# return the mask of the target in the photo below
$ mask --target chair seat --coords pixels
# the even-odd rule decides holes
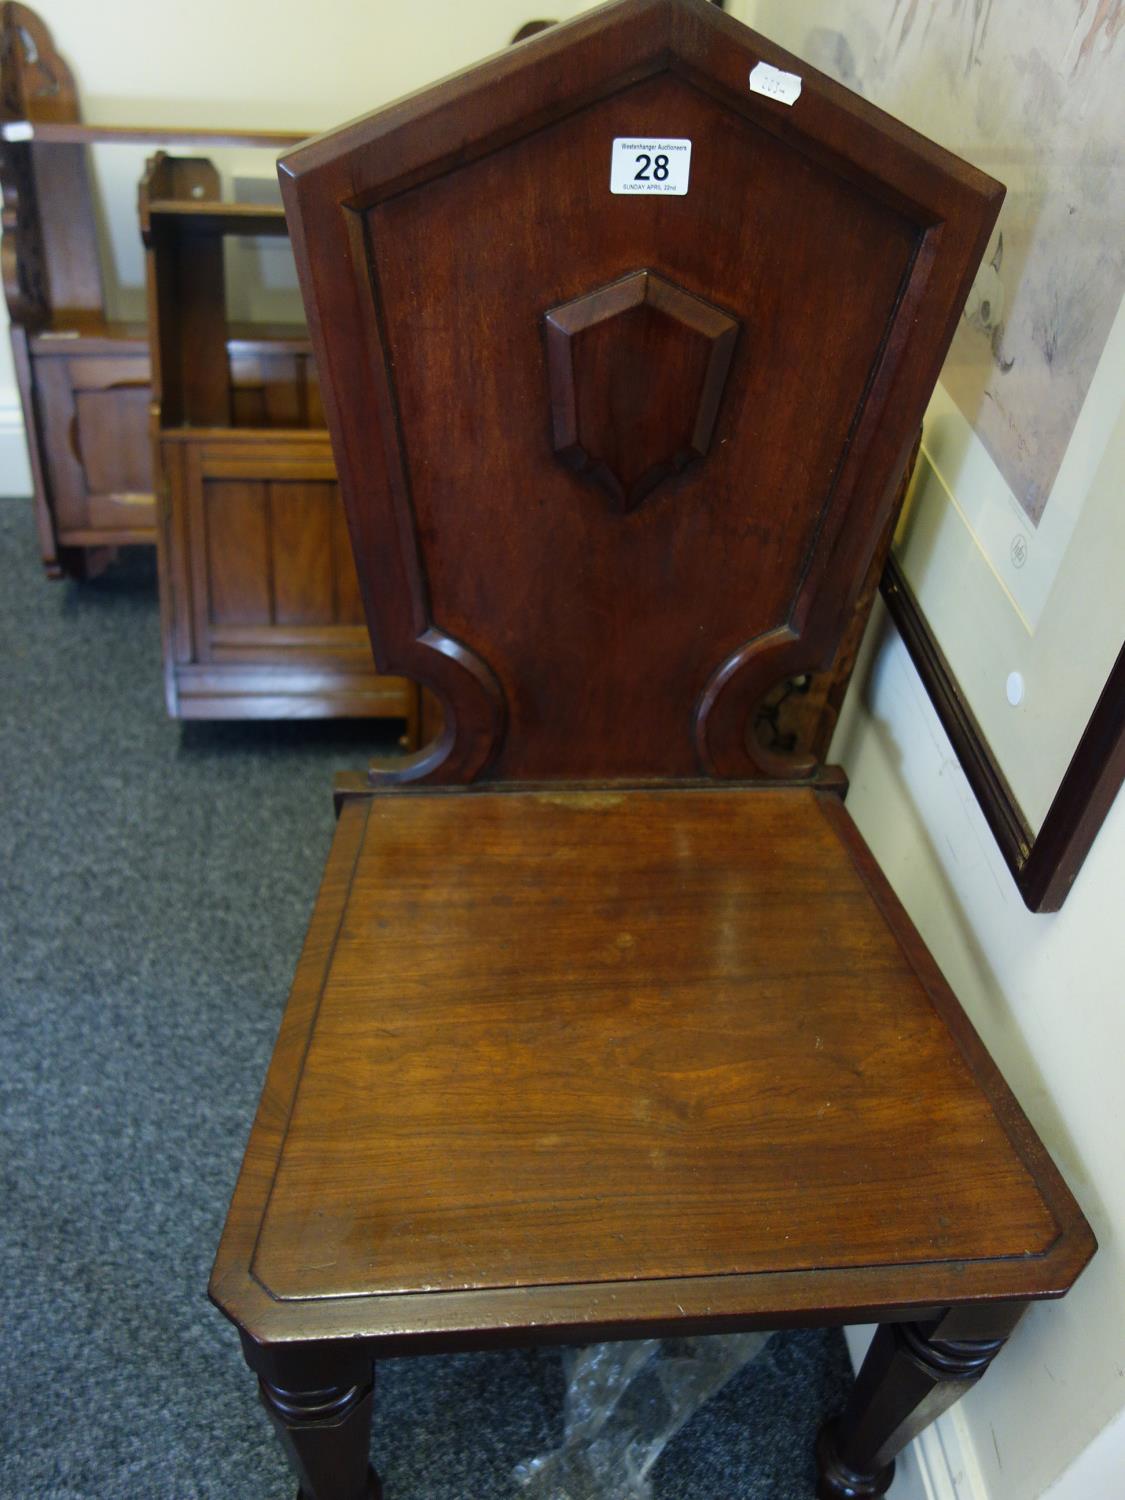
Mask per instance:
[[[970,1296],[1048,1296],[1070,1281],[1091,1247],[1073,1204],[834,794],[809,788],[717,788],[402,792],[346,803],[212,1283],[214,1299],[259,1339],[349,1335],[375,1339],[552,1324],[600,1331],[657,1326],[663,1317],[766,1322],[806,1306],[856,1317],[892,1304],[939,1305]]]

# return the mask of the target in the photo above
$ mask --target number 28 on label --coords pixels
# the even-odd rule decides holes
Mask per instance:
[[[620,137],[614,139],[611,158],[610,191],[615,195],[644,195],[655,194],[683,196],[688,192],[691,156],[691,140],[679,138],[636,138]]]

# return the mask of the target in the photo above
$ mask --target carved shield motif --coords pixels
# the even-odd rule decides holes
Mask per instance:
[[[738,320],[654,272],[645,269],[558,306],[545,314],[555,453],[565,464],[599,484],[619,511],[629,511],[665,480],[707,453],[738,330]]]

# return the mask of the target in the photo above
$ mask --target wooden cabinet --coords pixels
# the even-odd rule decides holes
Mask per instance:
[[[148,359],[143,329],[106,321],[90,180],[84,145],[68,136],[68,128],[82,130],[74,80],[40,18],[27,6],[9,3],[0,8],[0,116],[4,129],[0,158],[3,183],[3,280],[11,327],[13,355],[32,472],[40,554],[48,577],[83,576],[104,564],[116,544],[154,541],[154,527],[149,458],[143,438],[146,426]],[[52,142],[41,138],[42,131],[62,136]]]
[[[93,334],[73,336],[46,331],[30,339],[35,397],[43,437],[42,460],[55,535],[64,548],[82,548],[154,542],[151,464],[148,441],[149,363],[146,345],[140,340]]]
[[[403,678],[379,676],[375,671],[353,557],[308,341],[304,329],[258,331],[253,338],[240,337],[226,326],[222,245],[226,234],[286,235],[281,207],[222,202],[215,168],[206,160],[157,155],[150,163],[140,190],[150,316],[153,440],[167,704],[170,712],[181,717],[258,718],[352,715],[403,719],[407,743],[417,742],[418,689]]]
[[[74,79],[43,21],[30,7],[9,1],[0,7],[0,172],[3,182],[3,282],[31,471],[40,556],[48,577],[86,577],[102,568],[119,545],[154,544],[156,535],[148,416],[150,368],[146,328],[107,317],[87,151],[91,144],[189,139],[275,150],[299,139],[290,133],[155,130],[83,124]],[[232,331],[228,349],[232,382],[241,400],[256,401],[259,381],[253,359],[262,337],[255,331]]]
[[[91,570],[92,550],[156,543],[150,423],[152,395],[147,330],[129,325],[88,323],[73,329],[13,330],[25,352],[31,422],[28,433],[39,481],[36,500],[47,540],[42,556],[49,575],[85,576]],[[317,381],[306,342],[247,328],[233,331],[226,339],[232,419],[246,427],[318,426],[323,424]]]

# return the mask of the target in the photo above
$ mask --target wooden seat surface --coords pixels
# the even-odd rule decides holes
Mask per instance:
[[[566,1305],[577,1323],[681,1314],[760,1316],[795,1305],[868,1306],[875,1277],[881,1298],[923,1303],[976,1293],[1049,1294],[1090,1252],[1077,1211],[833,794],[809,789],[715,789],[395,793],[346,806],[220,1257],[213,1292],[263,1337],[280,1338],[340,1327],[377,1337],[423,1328],[532,1326],[542,1308]]]

